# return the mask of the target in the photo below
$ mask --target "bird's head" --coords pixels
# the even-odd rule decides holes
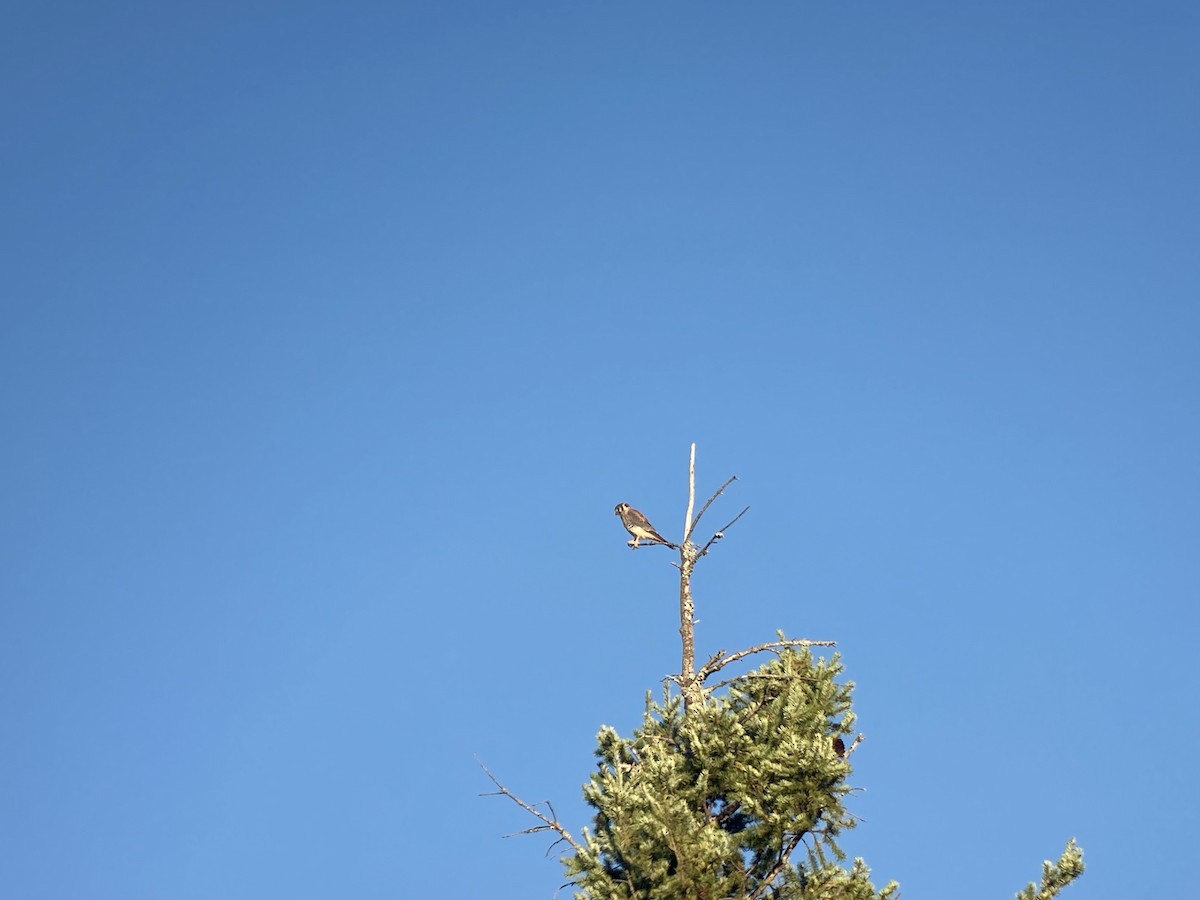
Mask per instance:
[[[621,516],[631,508],[628,503],[623,502],[617,504],[614,510],[615,515]]]

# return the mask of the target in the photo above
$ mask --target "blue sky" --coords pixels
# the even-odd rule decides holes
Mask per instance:
[[[1199,11],[1192,3],[705,3],[44,4],[10,10],[1,37],[0,470],[0,895],[23,899],[549,897],[563,878],[541,837],[501,838],[532,823],[488,788],[474,753],[527,800],[551,799],[574,830],[589,821],[579,796],[600,724],[631,730],[646,692],[679,666],[674,573],[667,550],[628,551],[612,505],[628,500],[670,536],[682,530],[688,445],[697,441],[700,491],[740,476],[710,524],[750,511],[696,573],[698,655],[788,635],[839,641],[867,740],[854,757],[860,827],[844,844],[912,898],[1009,897],[1074,835],[1088,854],[1079,900],[1171,895],[1192,879],[1198,794],[1195,643],[1200,569]]]

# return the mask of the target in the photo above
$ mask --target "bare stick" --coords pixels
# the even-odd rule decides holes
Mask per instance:
[[[865,740],[865,736],[863,733],[859,733],[855,738],[851,745],[846,750],[843,758],[847,760],[863,740]]]
[[[528,834],[548,830],[552,830],[559,835],[559,840],[568,843],[578,853],[582,854],[584,850],[558,820],[552,806],[547,803],[554,818],[548,817],[534,806],[527,803],[515,795],[501,783],[476,755],[476,762],[498,789],[498,793],[508,798],[541,821],[544,825],[532,827],[516,834]]]
[[[691,517],[694,506],[695,492],[695,467],[696,445],[693,441],[690,450],[689,477],[689,499],[685,517],[684,542],[686,544],[691,534]]]
[[[723,648],[714,653],[702,668],[701,671],[705,671],[708,670],[710,666],[725,656],[726,652]]]
[[[685,541],[688,539],[704,514],[715,500],[733,482],[737,480],[737,476],[735,475],[729,478],[707,501],[696,516],[694,521],[690,521],[686,528],[685,537]],[[689,518],[691,512],[692,504],[689,502]]]
[[[750,507],[747,506],[732,520],[715,533],[705,546],[700,550],[700,556],[706,555],[710,547],[718,540],[724,537],[724,533],[744,515]]]
[[[717,652],[697,673],[697,680],[702,683],[709,677],[730,663],[757,653],[795,647],[821,646],[826,647],[836,646],[836,641],[831,641],[796,639],[785,639],[779,641],[769,642],[744,649],[728,655],[722,650]]]
[[[629,547],[634,550],[638,549],[643,546],[647,547],[654,546],[665,546],[675,550],[680,549],[677,545],[665,540],[656,540],[650,537],[645,544],[639,543],[635,543],[635,539],[626,542]]]

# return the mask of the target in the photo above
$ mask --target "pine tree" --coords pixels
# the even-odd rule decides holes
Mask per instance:
[[[843,806],[849,768],[842,738],[853,727],[849,684],[838,682],[841,661],[814,659],[809,650],[780,646],[776,658],[686,708],[680,695],[647,702],[643,723],[628,740],[605,726],[598,735],[599,767],[583,790],[586,801],[596,810],[593,830],[584,833],[584,847],[567,859],[567,871],[579,889],[577,896],[600,900],[641,897],[657,900],[716,900],[726,898],[890,897],[897,888],[893,883],[877,895],[860,860],[848,871],[835,863],[846,859],[835,838],[855,822]],[[791,857],[803,844],[808,859],[795,864]]]
[[[685,531],[680,550],[681,673],[669,678],[660,701],[647,694],[642,724],[626,739],[606,725],[598,733],[597,767],[584,787],[584,798],[594,811],[593,825],[577,841],[548,806],[549,815],[519,799],[487,772],[499,789],[542,822],[526,832],[552,831],[573,851],[562,859],[576,900],[885,900],[899,895],[895,881],[876,891],[865,863],[857,858],[849,866],[836,838],[856,823],[842,803],[849,792],[850,759],[864,737],[859,733],[847,746],[855,721],[851,706],[852,683],[839,679],[844,669],[836,651],[829,659],[813,656],[811,646],[833,646],[831,641],[796,640],[785,637],[731,654],[720,651],[697,670],[694,661],[694,611],[690,583],[694,568],[746,509],[700,547],[691,540],[700,519],[735,478],[728,479],[693,519],[695,448],[693,444]],[[1082,853],[1072,839],[1058,864],[1045,863],[1041,889],[1030,883],[1017,900],[1049,900],[1083,872]],[[712,684],[707,683],[732,663],[764,655],[769,659],[754,669]]]

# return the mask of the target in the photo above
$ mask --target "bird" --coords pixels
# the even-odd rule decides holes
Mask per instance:
[[[621,518],[622,523],[625,528],[634,538],[627,543],[632,548],[637,548],[639,540],[643,539],[661,543],[670,547],[675,546],[660,535],[653,527],[646,516],[623,501],[615,506],[614,513]]]

